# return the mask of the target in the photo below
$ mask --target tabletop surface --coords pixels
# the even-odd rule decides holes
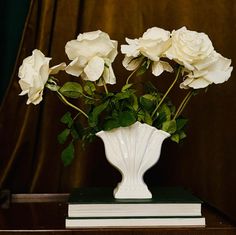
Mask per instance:
[[[42,200],[40,196],[33,197],[34,201],[30,195],[23,200],[19,197],[16,196],[12,203],[10,203],[9,208],[0,209],[0,234],[12,232],[24,233],[47,232],[70,233],[79,232],[89,234],[101,233],[106,234],[132,234],[155,234],[236,234],[236,226],[221,214],[213,209],[203,204],[202,214],[206,219],[206,228],[139,228],[87,228],[70,230],[65,228],[65,219],[67,215],[67,211],[68,207],[66,201],[68,195],[64,195],[58,198],[58,200],[54,199],[53,195],[50,195]]]

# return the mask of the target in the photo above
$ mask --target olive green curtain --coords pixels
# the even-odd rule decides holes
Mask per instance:
[[[57,143],[56,136],[63,127],[59,121],[66,109],[53,94],[45,92],[43,102],[37,106],[31,105],[25,106],[26,99],[18,96],[20,92],[17,75],[17,69],[25,57],[30,55],[34,48],[40,49],[48,56],[53,57],[52,65],[63,61],[68,62],[64,50],[66,42],[77,37],[78,33],[100,29],[108,33],[112,39],[118,40],[120,44],[124,42],[125,37],[135,38],[141,36],[146,29],[155,26],[170,30],[179,28],[185,25],[190,29],[207,33],[212,40],[217,51],[227,57],[232,59],[234,65],[236,60],[235,46],[236,32],[236,2],[232,0],[215,0],[209,1],[199,0],[82,0],[32,0],[21,45],[16,63],[16,70],[13,75],[8,91],[0,111],[0,143],[1,147],[0,158],[0,179],[1,187],[8,188],[13,192],[67,192],[77,186],[115,186],[120,179],[119,173],[109,165],[105,159],[102,142],[98,140],[84,151],[78,142],[77,156],[69,167],[63,167],[60,157],[62,147]],[[236,208],[235,204],[236,192],[235,186],[236,180],[235,168],[236,164],[235,152],[236,128],[235,122],[236,108],[236,83],[234,71],[229,81],[222,85],[210,87],[207,93],[201,92],[198,96],[194,97],[185,111],[185,116],[189,117],[188,137],[181,146],[166,140],[159,163],[146,174],[145,179],[149,185],[180,185],[190,189],[197,195],[236,220]],[[122,55],[119,55],[114,65],[119,86],[128,74],[121,66]],[[170,95],[179,103],[181,94],[177,90]],[[170,80],[159,79],[155,80],[165,87]]]

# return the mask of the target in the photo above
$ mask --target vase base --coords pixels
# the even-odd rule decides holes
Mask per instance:
[[[147,186],[143,184],[141,185],[122,185],[120,182],[116,187],[113,192],[114,198],[119,199],[148,199],[152,198],[152,195]]]

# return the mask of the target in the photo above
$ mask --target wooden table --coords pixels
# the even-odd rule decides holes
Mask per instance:
[[[12,233],[23,234],[79,234],[92,235],[96,234],[117,235],[121,234],[140,235],[155,235],[153,234],[162,235],[199,235],[197,234],[216,235],[220,234],[227,235],[236,235],[236,228],[235,224],[231,223],[225,217],[208,206],[203,206],[203,214],[205,217],[207,226],[204,228],[133,228],[114,228],[72,229],[65,229],[65,220],[67,213],[67,206],[66,201],[68,196],[67,194],[55,195],[51,195],[45,194],[41,195],[29,194],[27,195],[13,195],[11,204],[8,209],[0,209],[0,234],[10,234]]]

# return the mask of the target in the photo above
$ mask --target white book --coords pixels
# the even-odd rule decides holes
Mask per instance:
[[[116,217],[118,218],[67,218],[66,221],[66,228],[72,228],[70,229],[77,228],[108,228],[113,227],[111,228],[120,227],[118,228],[125,227],[160,227],[204,227],[205,225],[205,218],[203,217],[169,217],[160,217],[128,218],[120,218]]]
[[[142,216],[201,216],[201,204],[187,203],[178,203],[152,204],[119,204],[96,204],[92,205],[90,204],[72,205],[74,206],[68,205],[68,216],[71,217],[122,217],[129,216],[127,217]]]

